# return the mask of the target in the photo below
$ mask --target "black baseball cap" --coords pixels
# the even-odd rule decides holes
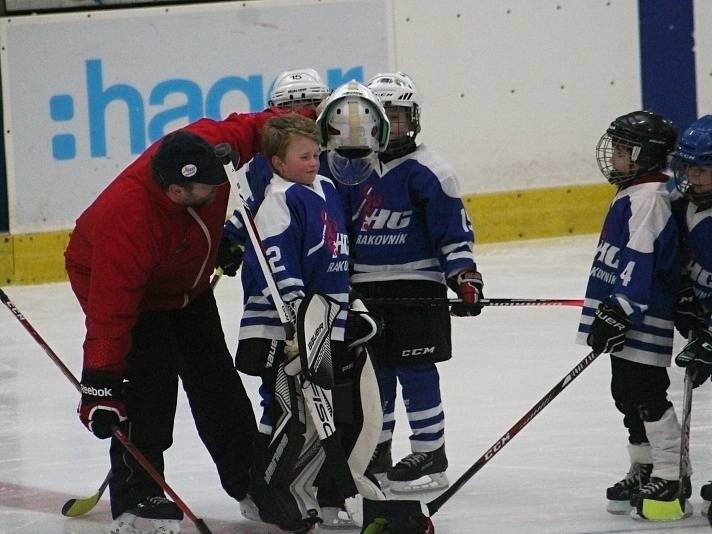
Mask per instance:
[[[162,183],[166,186],[172,184],[182,185],[188,182],[194,182],[212,185],[219,185],[225,183],[227,179],[223,166],[212,145],[199,136],[185,130],[178,130],[165,136],[159,146],[152,159],[153,170],[159,175]]]

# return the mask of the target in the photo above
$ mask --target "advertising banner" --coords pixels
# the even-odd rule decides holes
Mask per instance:
[[[202,117],[222,118],[234,111],[258,111],[265,107],[273,79],[283,70],[313,66],[332,88],[352,79],[360,80],[393,67],[389,2],[381,0],[301,1],[241,2],[19,17],[1,19],[0,30],[5,136],[7,159],[10,233],[71,228],[77,216],[116,175],[151,143],[166,133]]]

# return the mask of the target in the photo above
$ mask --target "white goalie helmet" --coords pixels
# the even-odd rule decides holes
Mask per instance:
[[[276,79],[273,86],[268,103],[269,107],[290,107],[296,105],[316,105],[329,96],[329,90],[315,69],[306,68],[282,72]]]
[[[322,148],[326,150],[328,163],[334,178],[348,185],[354,185],[362,182],[369,176],[378,160],[378,154],[386,149],[389,137],[390,125],[383,107],[378,99],[368,88],[353,80],[336,89],[326,101],[322,111],[316,121],[320,134]]]
[[[410,129],[409,136],[413,138],[420,132],[420,117],[421,97],[413,80],[406,74],[402,72],[396,72],[392,73],[379,73],[368,81],[366,85],[379,99],[385,108],[394,106],[410,108],[410,113],[409,117],[410,123]]]

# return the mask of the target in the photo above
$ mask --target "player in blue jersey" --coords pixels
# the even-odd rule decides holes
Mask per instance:
[[[420,96],[412,80],[404,73],[377,74],[366,86],[381,100],[391,125],[388,143],[364,181],[357,185],[338,187],[345,201],[350,222],[352,278],[355,293],[365,299],[387,297],[420,297],[440,299],[440,304],[426,309],[399,305],[369,304],[370,311],[383,319],[384,332],[373,344],[385,421],[370,470],[395,492],[412,492],[447,487],[444,420],[438,372],[435,364],[451,358],[450,317],[446,302],[448,284],[463,300],[451,309],[455,315],[478,315],[481,309],[482,279],[476,268],[472,253],[474,239],[469,218],[462,203],[457,177],[452,167],[416,140],[420,127]],[[393,467],[391,459],[391,443],[395,422],[396,382],[400,382],[411,429],[411,452]],[[341,125],[329,125],[331,130],[338,130]]]
[[[643,501],[672,502],[679,494],[679,462],[681,429],[666,391],[670,383],[666,367],[670,366],[673,338],[673,311],[679,284],[678,234],[665,184],[668,178],[662,171],[666,168],[668,157],[675,145],[676,133],[672,123],[659,115],[646,111],[635,111],[615,119],[598,142],[596,156],[601,173],[618,188],[605,219],[590,274],[577,340],[592,347],[595,353],[611,353],[612,380],[611,390],[615,406],[623,415],[623,422],[628,431],[630,469],[625,477],[607,490],[608,512],[628,514],[649,519],[666,519],[669,512],[664,506],[643,511]],[[685,498],[690,495],[689,480],[683,491]]]
[[[341,306],[331,329],[331,348],[329,360],[333,363],[334,385],[332,389],[336,429],[351,434],[342,441],[358,491],[371,498],[384,498],[377,486],[362,477],[374,448],[381,418],[377,405],[372,411],[378,416],[376,425],[368,423],[375,418],[367,411],[370,399],[379,395],[372,367],[360,346],[370,334],[362,328],[363,313],[347,313],[349,298],[349,245],[342,205],[332,181],[318,174],[320,150],[315,122],[294,115],[267,121],[262,140],[263,154],[275,172],[255,219],[263,250],[282,300],[296,310],[304,297],[311,293],[326,295]],[[237,370],[262,377],[261,395],[264,412],[260,422],[260,435],[255,446],[254,478],[250,493],[258,507],[260,518],[288,530],[300,531],[322,520],[320,508],[314,492],[314,482],[324,458],[315,427],[305,410],[299,383],[288,373],[284,365],[299,352],[293,340],[287,339],[257,259],[254,246],[246,249],[242,276],[245,304],[241,322],[236,361]],[[358,507],[349,507],[350,495],[340,494],[352,519],[358,524]],[[362,131],[374,131],[371,123]],[[351,117],[352,126],[360,116]]]
[[[318,175],[320,147],[315,122],[296,115],[288,115],[267,121],[262,138],[263,155],[275,172],[255,219],[269,265],[283,301],[296,308],[308,292],[318,292],[329,296],[343,305],[332,330],[332,339],[338,342],[344,340],[344,329],[349,290],[348,269],[348,240],[343,212],[335,188],[330,180]],[[240,326],[236,363],[238,370],[264,378],[260,390],[264,412],[260,424],[261,437],[256,444],[255,477],[250,494],[258,505],[262,520],[278,524],[283,529],[297,531],[319,521],[319,510],[313,490],[313,482],[324,458],[315,429],[308,422],[295,381],[283,373],[283,363],[290,355],[290,346],[270,295],[253,247],[247,247],[243,271],[244,309]]]
[[[317,72],[312,67],[281,72],[275,80],[268,103],[269,106],[283,109],[308,108],[315,109],[331,93]],[[248,238],[244,225],[237,209],[225,224],[224,235],[219,248],[217,263],[220,272],[228,276],[235,276],[241,264]],[[249,207],[252,213],[256,213],[264,197],[266,189],[273,175],[272,169],[262,153],[257,153],[247,165],[244,179],[241,184]]]
[[[677,188],[686,200],[680,211],[680,224],[683,245],[685,298],[679,308],[675,325],[689,341],[676,359],[677,364],[684,367],[691,366],[694,370],[693,383],[696,388],[709,378],[712,371],[712,115],[706,115],[694,122],[683,134],[674,155],[672,165]],[[712,482],[702,486],[700,493],[704,501],[703,514],[708,514],[712,497]]]

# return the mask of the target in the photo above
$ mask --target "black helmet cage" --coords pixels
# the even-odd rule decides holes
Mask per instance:
[[[396,138],[390,137],[388,145],[384,153],[393,157],[399,157],[411,152],[415,144],[415,139],[417,135],[421,130],[420,121],[420,109],[418,105],[414,103],[408,107],[395,104],[391,101],[383,101],[384,110],[393,109],[406,109],[406,118],[408,125],[405,135]],[[391,120],[391,125],[395,123]],[[391,126],[391,132],[394,128]]]
[[[596,157],[599,168],[611,184],[623,184],[643,175],[665,168],[668,161],[668,156],[674,148],[676,139],[676,132],[671,122],[656,114],[644,111],[639,111],[622,116],[613,121],[596,146]],[[628,150],[630,154],[630,165],[627,171],[616,170],[612,164],[613,151],[622,148]]]

